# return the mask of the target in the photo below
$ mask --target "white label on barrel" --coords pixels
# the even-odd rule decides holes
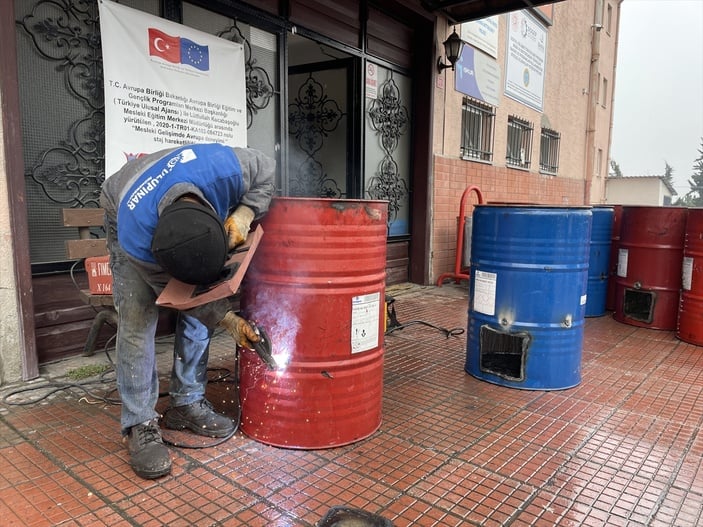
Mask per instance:
[[[619,249],[618,256],[617,276],[622,277],[627,277],[628,259],[628,249]]]
[[[693,257],[683,257],[682,276],[682,285],[683,289],[691,291],[692,278],[693,266]]]
[[[369,294],[352,297],[351,336],[351,349],[352,353],[360,353],[378,347],[379,337],[380,307],[380,293]]]
[[[496,287],[497,281],[497,274],[478,270],[476,269],[474,279],[474,310],[484,314],[493,316],[495,313]]]

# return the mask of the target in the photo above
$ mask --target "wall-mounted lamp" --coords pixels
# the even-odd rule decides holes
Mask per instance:
[[[451,68],[454,72],[455,68],[455,65],[461,54],[464,43],[457,33],[455,27],[453,33],[444,41],[443,45],[445,50],[445,54],[450,64],[444,64],[441,56],[438,57],[437,66],[439,72],[442,72],[445,68]]]

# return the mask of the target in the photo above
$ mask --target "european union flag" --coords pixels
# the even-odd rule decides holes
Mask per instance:
[[[202,71],[209,71],[209,51],[208,46],[202,46],[186,38],[182,37],[180,38],[181,54],[181,64],[193,66],[195,68]]]

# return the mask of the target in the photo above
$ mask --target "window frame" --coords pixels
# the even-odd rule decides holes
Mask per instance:
[[[551,175],[558,175],[561,135],[559,132],[542,126],[540,136],[540,150],[539,171],[544,174]]]
[[[462,103],[462,113],[460,151],[461,158],[465,160],[490,163],[493,161],[496,111],[494,107],[470,97],[464,97]]]
[[[606,31],[608,35],[610,35],[612,30],[613,7],[611,3],[607,3],[606,20]]]
[[[531,165],[532,143],[534,127],[531,122],[513,115],[508,115],[506,147],[506,167],[529,170]],[[519,147],[519,157],[512,153]]]

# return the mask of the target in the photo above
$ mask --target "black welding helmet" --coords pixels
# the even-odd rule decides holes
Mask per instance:
[[[221,276],[228,252],[228,241],[222,221],[208,205],[185,200],[175,202],[165,208],[160,215],[151,244],[152,253],[157,263],[171,276],[183,282],[198,285],[208,285],[218,280]]]

